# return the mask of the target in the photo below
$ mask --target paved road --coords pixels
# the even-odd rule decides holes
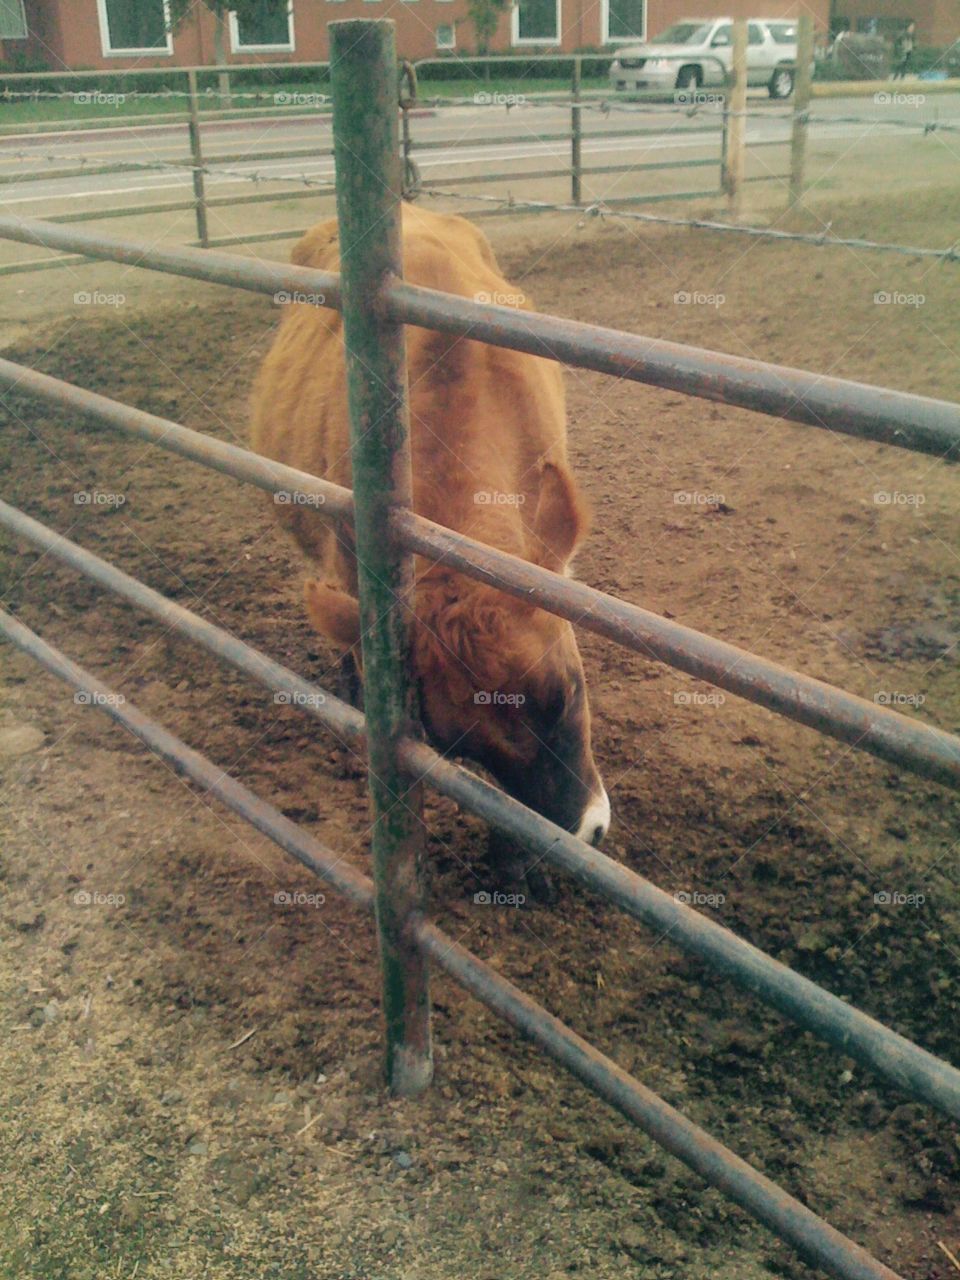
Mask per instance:
[[[186,198],[192,190],[190,173],[144,170],[48,179],[46,172],[84,162],[92,166],[122,161],[170,163],[189,159],[185,126],[149,125],[85,132],[79,136],[50,135],[0,140],[0,178],[17,178],[0,184],[0,208],[35,215]],[[506,107],[494,105],[446,107],[412,121],[416,142],[437,144],[416,155],[423,178],[455,182],[458,177],[496,172],[524,173],[560,167],[569,162],[569,142],[542,138],[569,130],[569,108],[551,106]],[[204,157],[216,172],[207,179],[208,193],[220,195],[253,190],[247,174],[262,173],[281,183],[286,175],[304,175],[315,180],[332,179],[330,116],[318,112],[314,115],[206,124],[204,131]],[[587,165],[653,163],[718,157],[720,119],[708,104],[692,116],[684,112],[584,111],[584,160]],[[922,85],[906,84],[900,101],[878,103],[872,98],[815,100],[810,149],[856,139],[875,144],[910,135],[888,122],[960,121],[960,93],[931,96],[921,102]],[[779,153],[773,144],[790,139],[790,105],[751,95],[747,143],[770,145],[770,164]],[[665,190],[685,190],[710,184],[678,168]],[[314,146],[322,153],[316,157],[284,158],[275,153]],[[618,179],[596,179],[593,187],[613,189]],[[863,116],[869,124],[844,123],[840,116]],[[622,130],[636,130],[632,137],[609,136]]]

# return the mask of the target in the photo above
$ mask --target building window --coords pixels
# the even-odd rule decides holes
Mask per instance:
[[[27,38],[28,33],[23,4],[23,0],[0,0],[0,39],[23,39]]]
[[[558,45],[560,41],[560,12],[561,0],[518,0],[512,10],[512,44]]]
[[[646,0],[603,0],[602,9],[602,26],[601,37],[603,43],[632,42],[644,41],[646,34]]]
[[[242,20],[232,10],[229,15],[232,53],[249,52],[291,51],[295,48],[292,1],[285,7],[274,0],[261,0],[255,10],[246,12]]]
[[[435,31],[436,47],[439,50],[452,50],[456,48],[455,27],[451,24],[445,24],[437,27]]]
[[[97,0],[103,56],[132,56],[169,55],[173,52],[169,10],[166,0]]]

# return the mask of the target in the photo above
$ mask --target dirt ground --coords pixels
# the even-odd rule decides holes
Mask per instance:
[[[391,1100],[380,1085],[378,990],[373,930],[336,899],[279,905],[276,894],[317,894],[315,881],[23,657],[5,648],[0,725],[0,980],[4,1045],[0,1111],[0,1275],[51,1280],[272,1277],[336,1280],[549,1280],[635,1276],[650,1280],[796,1280],[814,1274],[791,1253],[441,977],[435,979],[436,1086],[418,1103]],[[942,727],[960,732],[960,516],[957,471],[935,460],[607,378],[568,373],[573,461],[596,514],[577,569],[585,581]],[[958,804],[950,793],[583,633],[600,762],[615,810],[609,853],[669,891],[709,895],[705,913],[944,1058],[960,1061],[960,912],[957,905]],[[957,1128],[765,1009],[608,905],[564,881],[558,906],[533,912],[479,906],[483,824],[436,798],[428,803],[431,911],[440,924],[674,1104],[911,1280],[957,1276],[941,1245],[960,1255]],[[485,224],[509,275],[545,311],[947,398],[960,398],[958,267],[920,260],[552,218]],[[3,497],[322,684],[333,658],[309,630],[298,605],[301,568],[251,489],[13,394],[0,441]],[[345,776],[331,739],[298,712],[5,533],[0,544],[5,604],[39,632],[362,868],[368,866],[364,777]],[[6,355],[225,439],[244,442],[247,388],[278,317],[268,299],[183,282],[115,304],[72,306],[74,291],[123,290],[116,268],[90,267],[18,280],[48,313],[28,329],[6,326]],[[958,188],[822,207],[834,231],[942,245],[955,237]]]

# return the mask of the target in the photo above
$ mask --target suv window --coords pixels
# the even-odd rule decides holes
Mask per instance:
[[[797,27],[795,23],[780,22],[768,24],[768,29],[773,40],[779,44],[793,44],[797,43]]]
[[[678,23],[671,26],[648,42],[652,44],[701,44],[706,40],[709,29],[709,25],[697,23]]]
[[[711,41],[711,45],[716,46],[721,45],[730,45],[732,42],[732,25],[728,23],[717,27]]]
[[[764,43],[764,36],[762,28],[757,23],[748,23],[748,45],[758,45]]]

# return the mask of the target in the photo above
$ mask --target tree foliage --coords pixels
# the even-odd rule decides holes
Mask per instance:
[[[274,16],[287,11],[289,0],[198,0],[207,8],[215,14],[224,16],[231,11],[236,13],[240,22],[257,22],[262,16]],[[174,29],[196,8],[197,0],[169,0],[171,24]]]
[[[482,55],[488,52],[490,42],[496,33],[501,15],[509,9],[512,0],[468,0],[468,14],[476,33],[478,50]]]

